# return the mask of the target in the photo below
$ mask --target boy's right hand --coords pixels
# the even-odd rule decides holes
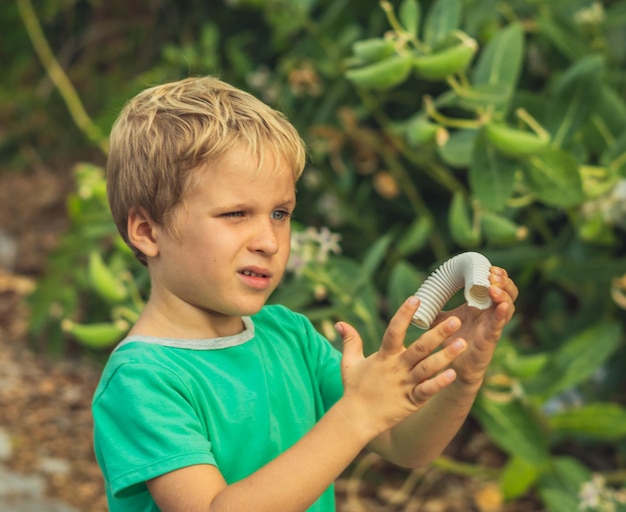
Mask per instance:
[[[458,317],[451,317],[425,333],[418,339],[405,348],[404,341],[412,318],[419,306],[419,299],[413,295],[405,301],[390,321],[383,337],[380,350],[366,358],[363,353],[363,344],[359,333],[351,326],[343,321],[335,325],[343,341],[342,376],[344,387],[344,395],[342,399],[356,419],[363,427],[368,429],[367,435],[373,438],[394,426],[419,409],[435,394],[452,383],[456,376],[453,369],[443,370],[466,349],[466,341],[460,338],[436,352],[443,342],[459,330],[461,323]]]

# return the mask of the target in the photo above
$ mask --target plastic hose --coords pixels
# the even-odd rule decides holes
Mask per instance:
[[[421,303],[418,310],[413,317],[411,323],[422,329],[428,329],[434,319],[453,295],[464,287],[464,295],[468,305],[480,309],[487,309],[492,302],[488,294],[488,289],[490,285],[489,278],[491,264],[487,258],[481,254],[474,252],[465,252],[451,258],[445,262],[439,267],[424,281],[415,294],[420,299]]]

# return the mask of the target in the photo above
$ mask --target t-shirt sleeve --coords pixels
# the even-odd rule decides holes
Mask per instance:
[[[94,424],[94,440],[97,455],[114,496],[119,497],[145,491],[145,481],[180,468],[196,464],[209,464],[216,465],[208,435],[194,410],[192,396],[182,380],[167,368],[141,363],[126,363],[117,368],[94,398],[93,406]]]

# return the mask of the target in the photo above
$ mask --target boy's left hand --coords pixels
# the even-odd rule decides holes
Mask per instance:
[[[465,304],[453,310],[440,313],[432,324],[433,326],[453,315],[458,317],[462,323],[460,330],[454,333],[454,336],[444,342],[444,346],[462,336],[468,343],[466,350],[451,365],[457,373],[457,383],[469,385],[480,385],[482,381],[504,327],[511,319],[515,310],[514,303],[518,296],[518,288],[503,268],[491,266],[489,295],[494,303],[487,309],[481,310],[469,306]]]

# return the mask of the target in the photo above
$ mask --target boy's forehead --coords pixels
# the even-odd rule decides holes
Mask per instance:
[[[198,181],[224,178],[228,179],[233,176],[253,180],[259,180],[291,178],[295,182],[297,173],[291,166],[288,158],[270,146],[265,146],[256,150],[252,147],[239,143],[231,148],[218,158],[202,163],[192,171]]]
[[[272,160],[268,161],[259,167],[256,161],[235,158],[204,164],[191,171],[184,194],[189,198],[197,194],[201,194],[215,204],[234,203],[263,199],[263,196],[269,196],[274,200],[279,200],[285,203],[295,203],[296,189],[296,181],[295,176],[291,169]]]

